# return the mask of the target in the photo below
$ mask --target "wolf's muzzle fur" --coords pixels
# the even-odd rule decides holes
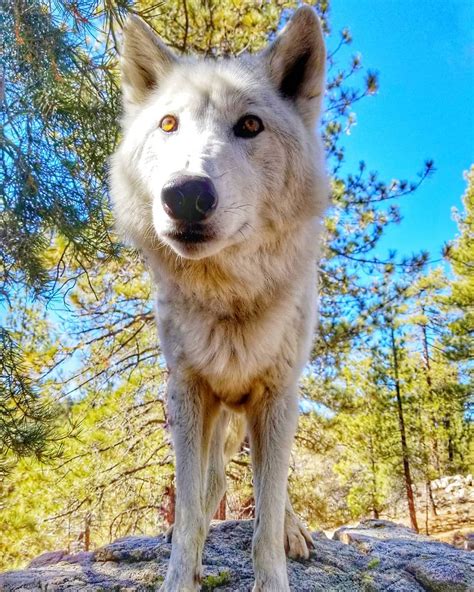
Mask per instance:
[[[315,319],[318,247],[328,190],[320,138],[316,133],[324,91],[325,47],[319,21],[313,9],[302,6],[272,44],[257,55],[244,55],[234,60],[206,60],[175,56],[143,21],[132,16],[126,24],[121,59],[124,109],[122,141],[112,160],[111,190],[118,227],[144,254],[158,288],[156,308],[160,341],[170,372],[168,387],[168,413],[176,456],[177,505],[169,567],[162,592],[187,592],[199,590],[202,550],[211,519],[225,491],[225,465],[248,433],[252,453],[256,511],[253,550],[255,577],[254,591],[285,592],[289,590],[285,556],[308,557],[312,539],[293,512],[286,491],[289,456],[297,421],[297,382],[310,350]]]

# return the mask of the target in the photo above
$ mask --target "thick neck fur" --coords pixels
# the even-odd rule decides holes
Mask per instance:
[[[212,257],[196,260],[186,259],[178,256],[169,248],[164,246],[160,248],[146,251],[146,256],[159,286],[169,292],[169,296],[192,300],[194,306],[198,305],[219,317],[238,320],[260,314],[282,292],[291,292],[295,280],[315,257],[314,251],[307,243],[315,242],[315,220],[308,220],[304,225],[298,224],[296,228],[289,227],[278,233],[264,234],[258,242],[253,240],[247,245],[242,243],[231,247]]]

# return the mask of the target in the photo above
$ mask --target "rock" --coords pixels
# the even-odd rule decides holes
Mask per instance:
[[[291,590],[302,592],[474,592],[474,555],[418,534],[404,526],[383,520],[366,520],[354,528],[340,528],[330,540],[321,533],[314,534],[314,548],[308,561],[287,561]],[[32,561],[27,569],[0,574],[0,592],[16,592],[110,592],[115,591],[138,592],[150,592],[159,588],[165,574],[171,548],[163,536],[153,537],[140,536],[123,538],[92,552],[68,555],[64,552],[46,553]],[[203,592],[249,592],[253,583],[253,573],[250,550],[253,528],[253,521],[226,521],[213,526],[207,541],[203,558],[204,569]]]
[[[34,567],[39,567],[51,564],[59,563],[62,559],[68,555],[67,551],[64,550],[60,551],[46,552],[32,560],[28,566],[29,568]]]
[[[449,476],[445,476],[436,480],[438,488],[440,488],[444,489],[448,486],[450,482],[450,478]]]
[[[93,553],[89,552],[80,552],[73,555],[68,554],[67,551],[56,551],[54,552],[46,552],[31,561],[27,568],[36,568],[56,564],[61,562],[76,563],[82,563],[88,560],[92,557]]]
[[[474,573],[469,576],[463,568],[457,562],[448,560],[443,558],[433,558],[431,559],[417,559],[409,563],[407,568],[415,577],[417,581],[424,585],[426,590],[434,592],[461,592],[474,589]]]
[[[464,535],[463,548],[468,551],[474,551],[474,533],[468,533]]]

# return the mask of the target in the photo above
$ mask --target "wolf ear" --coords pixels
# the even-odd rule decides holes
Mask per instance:
[[[127,18],[123,28],[123,38],[120,61],[122,76],[122,92],[125,106],[136,106],[146,99],[150,91],[158,86],[160,81],[171,67],[178,59],[166,46],[160,39],[150,26],[137,16],[132,15]]]
[[[303,6],[297,10],[289,22],[275,40],[263,53],[270,78],[283,96],[288,99],[294,101],[304,120],[309,125],[314,125],[319,113],[324,92],[326,51],[320,22],[314,10],[308,6]]]

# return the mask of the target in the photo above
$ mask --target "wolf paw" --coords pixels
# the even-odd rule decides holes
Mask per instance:
[[[182,583],[172,584],[167,584],[166,582],[160,587],[158,592],[199,592],[200,586],[181,584]]]
[[[166,578],[158,592],[198,592],[201,588],[202,575],[201,570],[196,570],[193,577],[186,573],[187,569],[182,569],[180,574],[171,568],[167,574]]]
[[[287,582],[273,581],[268,580],[264,582],[255,582],[251,592],[291,592]]]
[[[314,547],[313,541],[310,533],[305,527],[300,519],[295,515],[293,511],[285,511],[285,549],[287,556],[293,559],[308,559],[310,555],[310,549]]]

